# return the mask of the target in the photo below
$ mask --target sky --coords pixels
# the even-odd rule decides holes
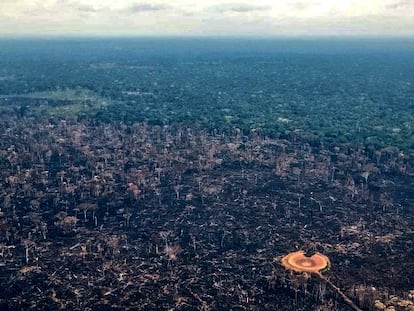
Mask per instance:
[[[414,36],[414,0],[257,0],[253,1],[237,0],[233,1],[219,0],[163,0],[145,1],[123,0],[0,0],[0,36],[25,36],[29,35],[48,36],[196,36],[260,36],[264,37],[275,36]]]

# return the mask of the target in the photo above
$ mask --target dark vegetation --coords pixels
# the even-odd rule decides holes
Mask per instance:
[[[150,124],[169,124],[173,122],[192,124],[197,123],[210,129],[236,126],[248,133],[251,129],[260,128],[267,134],[277,138],[283,132],[298,130],[312,133],[330,141],[350,142],[381,147],[392,147],[414,151],[414,116],[413,112],[414,88],[414,42],[397,40],[360,42],[351,40],[293,41],[193,40],[117,39],[104,41],[86,40],[2,41],[0,53],[0,94],[5,95],[14,107],[21,107],[23,115],[28,108],[37,108],[38,113],[43,114],[49,105],[67,106],[76,105],[74,112],[82,114],[86,118],[129,123],[146,121]],[[78,91],[79,97],[61,95],[55,95],[66,89]],[[17,99],[33,98],[33,93],[38,100],[35,107],[26,101],[21,105]],[[88,96],[88,104],[80,109],[78,102],[84,100],[85,92]]]
[[[47,52],[41,45],[32,46],[30,58],[24,42],[10,43],[1,52],[2,71],[0,107],[0,309],[18,310],[349,310],[344,301],[317,278],[284,270],[278,261],[288,252],[303,249],[311,254],[317,250],[330,258],[333,267],[325,275],[364,310],[382,310],[392,306],[397,310],[413,310],[414,230],[414,162],[411,131],[412,91],[408,69],[413,63],[400,64],[388,53],[371,58],[365,50],[348,50],[348,56],[310,51],[301,55],[301,45],[292,51],[279,50],[276,58],[268,46],[258,55],[250,55],[244,46],[232,54],[223,47],[219,58],[212,48],[202,55],[186,45],[173,46],[165,56],[153,51],[142,51],[130,43],[75,42],[79,49],[63,41],[49,44]],[[194,51],[188,58],[174,49]],[[398,52],[403,58],[409,52]],[[356,65],[350,69],[351,58]]]

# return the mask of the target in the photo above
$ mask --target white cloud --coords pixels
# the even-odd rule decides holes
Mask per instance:
[[[46,34],[50,33],[87,34],[104,34],[110,32],[114,34],[204,34],[211,35],[226,34],[230,35],[257,34],[273,35],[284,34],[333,34],[337,33],[372,34],[414,34],[414,0],[378,0],[372,1],[360,0],[257,0],[253,2],[249,0],[190,0],[158,0],[154,1],[134,0],[1,0],[0,9],[0,34]]]
[[[242,14],[252,12],[268,12],[271,10],[271,6],[265,5],[260,5],[241,3],[225,3],[227,4],[216,5],[209,8],[210,13],[211,12],[224,13],[229,12],[236,13],[240,13]]]
[[[169,5],[161,4],[156,4],[144,2],[138,2],[131,5],[125,9],[126,14],[127,13],[138,13],[147,12],[164,11],[169,9],[170,7]]]

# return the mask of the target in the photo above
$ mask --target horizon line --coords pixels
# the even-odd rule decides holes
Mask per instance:
[[[410,35],[404,34],[388,34],[384,35],[380,34],[290,34],[268,35],[235,35],[187,34],[164,34],[160,35],[148,34],[73,34],[69,33],[67,34],[0,34],[0,40],[5,39],[13,40],[26,39],[231,39],[249,39],[269,40],[286,39],[339,39],[405,39],[414,40],[414,34]]]

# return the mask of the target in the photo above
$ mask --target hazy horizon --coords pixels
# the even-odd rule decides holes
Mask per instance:
[[[321,34],[307,35],[271,35],[267,36],[259,35],[229,35],[199,34],[195,35],[185,34],[170,35],[166,34],[159,35],[141,34],[131,35],[133,34],[0,34],[0,40],[29,40],[33,39],[46,40],[58,40],[95,39],[99,40],[112,39],[129,39],[134,40],[147,39],[188,40],[186,39],[199,40],[228,40],[275,41],[281,40],[296,41],[327,41],[331,40],[338,41],[377,41],[393,41],[395,40],[414,41],[414,34],[406,35],[397,34],[389,35],[347,34],[349,35],[325,35]]]
[[[161,0],[151,2],[128,0],[114,2],[107,0],[70,0],[66,1],[56,0],[4,0],[0,8],[0,37],[29,36],[37,36],[128,37],[142,36],[171,37],[215,36],[224,37],[278,37],[339,36],[410,37],[414,36],[414,2],[406,0],[378,0],[374,2],[351,0],[337,2],[325,0],[295,0],[281,1],[259,0],[252,3],[246,0],[231,1],[223,0],[198,1],[195,3],[188,0],[171,1]]]

